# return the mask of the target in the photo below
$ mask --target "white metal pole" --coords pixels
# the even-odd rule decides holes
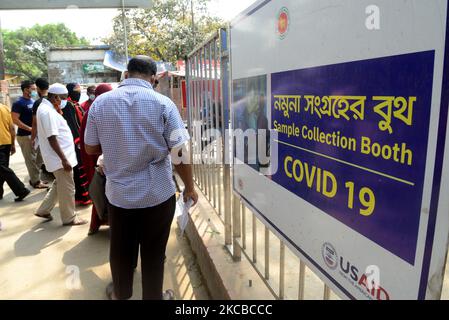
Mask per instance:
[[[196,46],[196,40],[195,31],[194,14],[194,7],[193,0],[191,0],[191,13],[192,23],[191,21],[192,25],[192,30],[193,42],[195,48]]]
[[[3,44],[2,30],[1,25],[1,16],[0,18],[0,80],[2,80],[6,79],[6,73],[5,60]]]
[[[126,64],[127,64],[129,59],[128,46],[128,38],[126,22],[125,7],[125,0],[122,0],[122,12],[124,31],[125,51],[126,60]]]

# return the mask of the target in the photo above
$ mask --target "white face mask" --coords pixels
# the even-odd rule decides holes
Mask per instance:
[[[89,95],[89,99],[92,101],[96,100],[95,99],[95,95]]]
[[[67,104],[67,100],[62,100],[60,106],[61,109],[64,109],[65,108]]]

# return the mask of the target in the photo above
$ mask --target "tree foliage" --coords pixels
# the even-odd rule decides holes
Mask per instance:
[[[192,25],[191,0],[154,0],[152,9],[131,9],[125,11],[125,18],[128,35],[128,48],[130,56],[141,54],[147,55],[158,61],[163,61],[175,63],[179,59],[183,59],[185,55],[192,51],[196,45],[200,43],[212,32],[224,25],[223,21],[216,17],[212,17],[208,15],[207,5],[211,0],[194,0],[193,17],[194,24]],[[124,38],[123,16],[121,12],[114,18],[114,34],[109,38],[103,40],[117,52],[122,55],[125,53]]]
[[[21,28],[14,31],[2,30],[3,41],[4,45],[5,65],[7,73],[17,74],[27,78],[34,79],[42,76],[47,77],[47,50],[52,46],[84,45],[88,45],[87,39],[79,38],[67,27],[62,23],[57,24],[37,25],[30,28]]]

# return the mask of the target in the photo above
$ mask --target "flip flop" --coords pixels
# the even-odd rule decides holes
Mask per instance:
[[[167,289],[167,290],[163,292],[162,296],[162,300],[175,300],[175,294],[173,290],[171,289]]]
[[[38,182],[34,184],[33,183],[32,185],[30,180],[30,185],[35,189],[48,189],[50,186],[47,184],[45,184],[41,181]]]
[[[112,282],[108,284],[108,287],[107,285],[105,292],[106,290],[106,295],[109,301],[110,300],[114,300],[113,293],[114,289],[113,282]]]
[[[77,226],[87,224],[88,222],[87,220],[80,218],[76,217],[78,218],[76,218],[72,221],[68,223],[63,224],[63,226]]]
[[[51,214],[44,215],[40,215],[36,213],[37,214],[33,214],[37,217],[42,218],[48,220],[46,221],[50,221],[53,220],[53,216],[52,218]]]

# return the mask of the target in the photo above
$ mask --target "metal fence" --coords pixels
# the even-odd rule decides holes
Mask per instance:
[[[221,230],[224,234],[224,244],[236,263],[243,257],[250,262],[275,299],[338,299],[337,295],[330,290],[286,245],[269,227],[265,226],[243,201],[233,194],[231,186],[231,165],[226,162],[227,155],[231,154],[232,146],[225,130],[230,128],[231,109],[230,104],[231,89],[229,79],[229,70],[230,64],[228,47],[227,30],[221,29],[212,36],[189,55],[186,62],[187,80],[188,121],[191,138],[192,159],[194,166],[194,177],[197,184],[203,192],[221,220]],[[449,290],[446,279],[445,290]]]
[[[238,197],[234,196],[231,187],[231,165],[225,160],[231,151],[231,144],[225,130],[230,128],[230,106],[229,57],[227,33],[226,29],[220,29],[187,57],[186,65],[187,79],[188,125],[191,136],[191,146],[195,181],[215,210],[222,223],[225,245],[236,262],[243,257],[248,259],[275,299],[304,299],[331,298],[331,290],[301,262],[272,231],[257,218]]]
[[[222,43],[226,43],[225,32],[220,30],[188,57],[186,64],[187,81],[188,125],[191,137],[192,160],[194,165],[194,177],[198,185],[204,192],[211,204],[216,210],[226,229],[226,244],[229,245],[233,242],[230,236],[231,224],[230,214],[231,210],[229,203],[231,191],[230,184],[230,166],[224,163],[224,137],[220,137],[220,130],[228,126],[229,120],[228,113],[229,107],[228,96],[221,93],[228,90],[224,87],[227,82],[222,80],[223,69],[227,68],[227,57]]]

